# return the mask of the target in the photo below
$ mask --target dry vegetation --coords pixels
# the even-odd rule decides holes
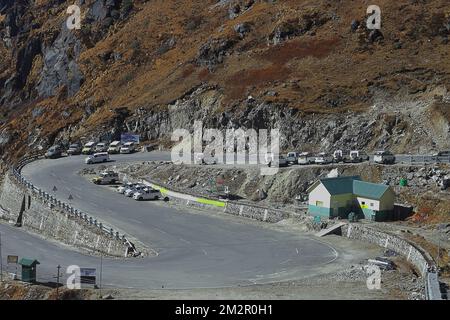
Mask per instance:
[[[231,5],[238,2],[243,7],[252,1],[233,1],[221,6],[215,0],[199,1],[165,0],[146,1],[134,1],[134,8],[130,17],[111,26],[103,37],[97,36],[95,27],[87,25],[75,33],[83,41],[84,49],[78,62],[85,79],[80,91],[74,97],[67,97],[64,87],[53,97],[42,99],[35,96],[32,86],[37,83],[43,59],[37,55],[27,81],[30,98],[28,103],[15,106],[4,125],[16,132],[16,144],[11,147],[19,154],[24,153],[30,132],[35,132],[51,141],[54,135],[71,125],[83,124],[76,134],[80,136],[96,127],[108,124],[115,108],[125,107],[132,109],[139,107],[156,108],[166,105],[202,83],[216,85],[223,93],[222,110],[236,106],[249,95],[262,100],[284,103],[288,106],[308,112],[341,113],[347,110],[358,112],[370,106],[374,94],[381,91],[387,95],[407,94],[419,97],[436,87],[449,87],[450,79],[449,47],[439,35],[439,28],[450,12],[447,1],[400,0],[396,1],[380,0],[376,3],[382,8],[384,40],[369,44],[366,32],[350,32],[351,21],[357,19],[365,24],[365,12],[370,1],[287,0],[274,2],[257,1],[234,19],[229,19],[228,12]],[[48,7],[49,1],[42,0],[35,3],[32,11],[27,11],[29,18],[39,27],[30,31],[29,37],[40,36],[47,45],[54,40],[64,19],[67,3]],[[208,40],[229,41],[223,61],[211,67],[198,63],[199,51]],[[0,48],[0,74],[4,78],[11,73],[11,52],[1,43]],[[275,46],[272,42],[276,30],[293,33]],[[234,29],[240,22],[248,25],[250,30],[240,37]],[[436,112],[448,115],[448,104],[436,107]],[[33,108],[42,108],[42,114],[33,118],[30,112]],[[113,53],[121,54],[121,60],[103,59]],[[84,108],[87,104],[96,111],[86,116]],[[268,90],[277,91],[276,95],[266,95]],[[60,115],[65,109],[69,115]]]

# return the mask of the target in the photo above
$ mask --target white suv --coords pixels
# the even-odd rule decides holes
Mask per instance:
[[[88,164],[103,163],[109,161],[109,154],[107,153],[96,153],[93,155],[88,156],[85,160],[85,163]]]
[[[162,197],[162,195],[160,191],[155,189],[152,189],[146,188],[142,190],[134,193],[133,198],[134,199],[139,201],[148,200],[156,200]]]

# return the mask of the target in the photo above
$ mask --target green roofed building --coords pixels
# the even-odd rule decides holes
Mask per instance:
[[[347,218],[350,212],[354,212],[358,217],[378,221],[385,221],[390,219],[394,208],[395,194],[391,187],[383,184],[378,184],[362,181],[359,176],[343,176],[341,177],[320,179],[307,189],[309,194],[308,211],[310,215],[332,218],[338,217],[343,218]]]

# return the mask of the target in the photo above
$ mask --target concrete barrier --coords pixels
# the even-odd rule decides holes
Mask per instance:
[[[219,209],[225,213],[271,223],[275,223],[280,221],[289,217],[290,213],[280,210],[259,206],[236,202],[234,201],[224,201],[202,197],[198,197],[193,195],[171,190],[154,182],[146,180],[142,180],[143,183],[156,189],[160,190],[163,195],[168,197],[173,201],[180,204],[202,208]]]

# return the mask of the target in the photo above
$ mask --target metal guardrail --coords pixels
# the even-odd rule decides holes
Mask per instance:
[[[57,198],[34,185],[23,176],[22,177],[21,171],[24,166],[42,157],[44,153],[37,153],[21,159],[16,166],[12,168],[11,173],[17,182],[29,190],[30,190],[33,195],[46,202],[60,209],[68,214],[72,217],[99,229],[100,231],[117,240],[121,240],[128,247],[128,251],[133,253],[133,256],[138,256],[142,253],[137,251],[134,244],[127,238],[125,234],[120,235],[118,231],[114,231],[114,229],[104,224],[91,216],[87,213],[73,207],[71,205],[57,199]]]
[[[396,163],[411,164],[433,164],[446,163],[450,163],[450,156],[442,156],[422,155],[396,155]]]

